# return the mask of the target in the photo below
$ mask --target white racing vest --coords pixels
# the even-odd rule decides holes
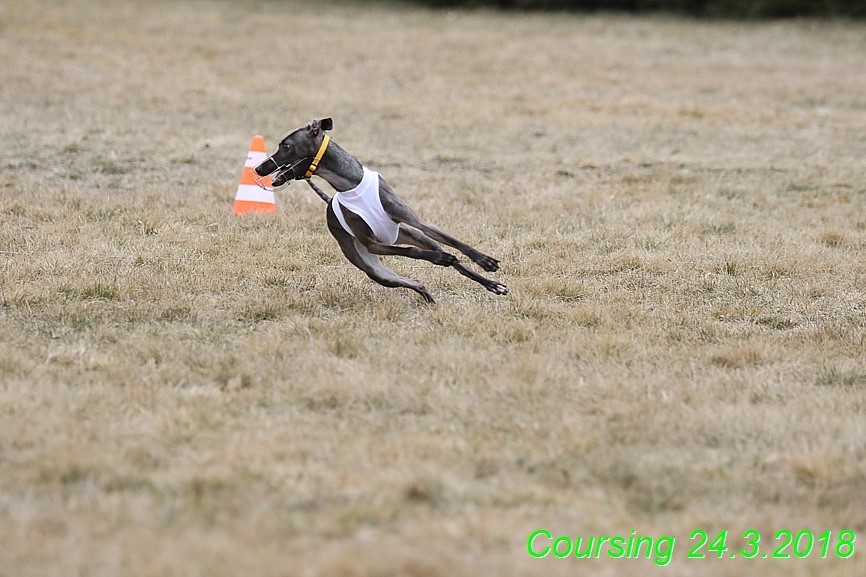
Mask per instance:
[[[392,245],[396,242],[399,232],[398,225],[388,216],[383,207],[379,195],[379,173],[363,167],[364,176],[358,186],[350,190],[336,193],[333,198],[332,208],[337,218],[345,231],[354,236],[346,222],[341,208],[345,208],[360,216],[371,229],[378,242],[388,245]]]

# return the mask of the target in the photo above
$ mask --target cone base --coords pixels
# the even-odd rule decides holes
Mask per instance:
[[[276,204],[251,201],[238,200],[233,203],[232,214],[239,215],[251,213],[276,213]]]

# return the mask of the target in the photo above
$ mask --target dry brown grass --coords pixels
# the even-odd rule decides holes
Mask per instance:
[[[859,576],[866,573],[866,120],[863,24],[801,22],[736,24],[608,17],[436,13],[399,8],[239,2],[10,2],[0,11],[0,568],[1,577],[143,575],[449,576],[454,575],[709,575]],[[428,308],[414,294],[383,289],[344,262],[324,228],[321,203],[302,185],[280,194],[278,217],[234,218],[228,212],[249,138],[260,131],[269,141],[317,114],[335,116],[334,138],[384,175],[430,220],[503,260],[500,278],[513,289],[507,298],[495,298],[451,271],[396,259],[392,266],[423,279],[441,304]],[[695,529],[762,530],[766,544],[777,529],[855,529],[861,538],[854,559],[687,560],[688,534]],[[662,570],[646,560],[532,560],[525,539],[537,527],[564,535],[678,535],[674,560]]]

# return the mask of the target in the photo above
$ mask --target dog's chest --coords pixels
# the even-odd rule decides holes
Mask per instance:
[[[396,241],[399,233],[398,225],[388,215],[382,206],[379,194],[379,174],[364,167],[364,176],[358,186],[350,190],[336,193],[333,198],[332,208],[342,227],[351,235],[355,236],[345,220],[343,209],[348,210],[360,216],[373,232],[377,240],[383,244],[393,245]]]

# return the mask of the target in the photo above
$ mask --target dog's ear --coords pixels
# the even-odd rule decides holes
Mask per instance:
[[[333,120],[329,117],[321,119],[315,119],[310,121],[307,125],[307,127],[313,136],[318,135],[320,131],[325,130],[331,130],[333,126]]]

